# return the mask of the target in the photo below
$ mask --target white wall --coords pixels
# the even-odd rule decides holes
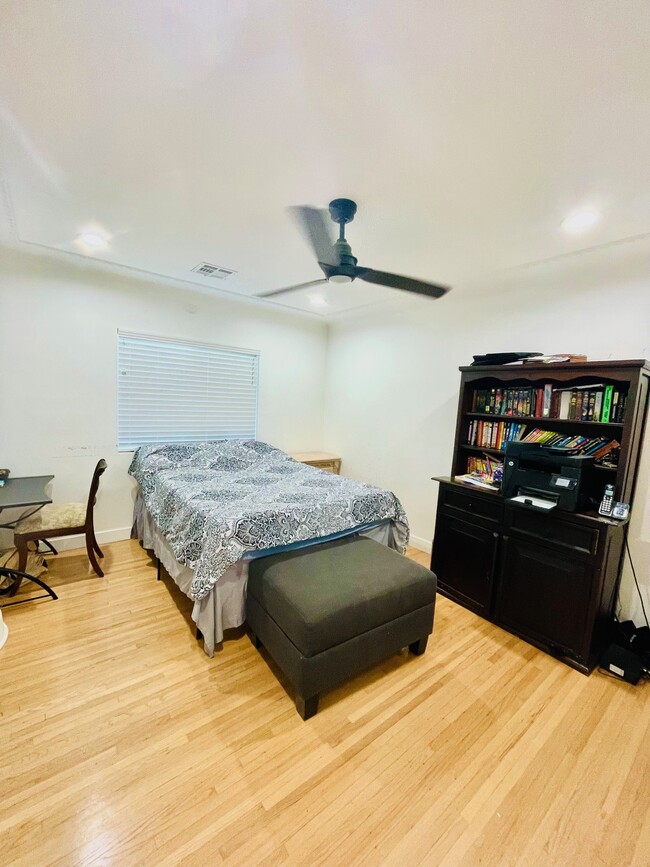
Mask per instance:
[[[325,448],[343,455],[343,473],[389,488],[399,496],[410,519],[414,544],[426,548],[433,535],[437,487],[429,478],[450,473],[460,375],[457,367],[471,363],[473,354],[505,350],[584,353],[592,360],[615,358],[650,358],[650,239],[611,247],[511,271],[466,287],[458,286],[440,301],[397,299],[390,308],[361,310],[354,316],[333,324],[330,332],[325,420]],[[650,595],[650,428],[649,424],[630,530],[630,544],[638,575],[645,588],[646,610]],[[627,566],[621,592],[623,614],[643,622]]]
[[[473,354],[506,349],[585,352],[591,359],[650,357],[650,241],[639,241],[513,271],[473,285],[458,286],[441,302],[397,297],[391,306],[364,309],[330,326],[329,342],[324,324],[305,317],[146,280],[100,272],[78,260],[60,261],[0,248],[0,466],[9,466],[14,474],[55,473],[55,500],[84,499],[95,458],[62,457],[69,446],[94,446],[109,462],[97,508],[97,524],[105,540],[123,537],[130,527],[133,485],[126,473],[131,456],[115,451],[116,329],[211,341],[261,350],[259,437],[288,451],[323,448],[341,455],[345,474],[393,489],[405,505],[411,524],[414,543],[426,548],[433,534],[437,488],[430,476],[449,474],[459,385],[458,366],[469,363]],[[650,432],[648,427],[629,539],[639,578],[646,588],[646,608],[650,584]],[[627,566],[621,594],[623,613],[641,623],[640,610]]]
[[[259,438],[286,450],[322,449],[323,397],[327,333],[324,325],[302,314],[286,313],[194,290],[99,271],[80,260],[61,261],[0,248],[0,466],[9,467],[13,475],[55,474],[53,497],[59,501],[85,500],[96,457],[63,457],[70,446],[94,446],[110,465],[102,481],[96,513],[100,541],[127,537],[131,525],[133,484],[126,472],[132,455],[116,451],[116,329],[207,341],[260,350]]]

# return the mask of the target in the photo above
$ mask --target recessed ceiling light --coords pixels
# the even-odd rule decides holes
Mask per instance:
[[[87,254],[92,254],[100,252],[108,248],[111,238],[110,234],[99,228],[93,228],[82,231],[76,238],[74,242],[77,247],[83,252]]]
[[[319,294],[309,295],[309,300],[312,306],[319,308],[324,308],[329,306],[328,302],[324,296]]]
[[[585,231],[598,223],[601,217],[600,212],[592,208],[587,208],[570,213],[563,221],[561,225],[564,230],[571,233],[575,233]]]

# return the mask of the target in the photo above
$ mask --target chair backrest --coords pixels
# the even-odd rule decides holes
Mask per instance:
[[[97,464],[94,471],[90,487],[89,495],[86,514],[86,523],[92,522],[93,510],[95,503],[101,475],[104,473],[107,467],[107,463],[105,459],[100,459]]]

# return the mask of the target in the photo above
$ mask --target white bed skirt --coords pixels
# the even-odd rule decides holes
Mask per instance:
[[[208,595],[193,603],[192,618],[203,636],[204,648],[207,655],[212,657],[216,646],[222,643],[225,630],[242,626],[246,620],[245,613],[246,591],[250,558],[240,560],[228,569],[215,584]],[[181,590],[188,598],[194,571],[178,562],[171,547],[162,534],[138,493],[135,503],[133,533],[142,543],[145,548],[152,551]],[[361,534],[392,548],[396,548],[392,523],[388,522]]]

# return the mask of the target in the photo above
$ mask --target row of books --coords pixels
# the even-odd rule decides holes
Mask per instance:
[[[461,480],[487,487],[499,486],[502,480],[503,472],[503,462],[488,455],[479,457],[475,456],[469,457],[467,463],[467,475],[461,476]]]
[[[470,423],[467,441],[469,445],[485,448],[504,449],[507,442],[519,440],[524,434],[527,426],[522,423],[473,419]]]
[[[598,383],[586,386],[578,386],[562,388],[555,387],[549,382],[540,387],[498,387],[487,389],[478,389],[473,392],[471,410],[473,412],[499,415],[565,419],[606,423],[610,422],[621,423],[623,420],[627,396],[626,392],[611,384]]]
[[[504,451],[508,442],[516,441],[537,442],[549,447],[573,450],[580,454],[593,456],[596,462],[608,458],[606,462],[610,466],[615,465],[620,444],[617,440],[606,437],[592,437],[557,432],[536,427],[528,431],[525,423],[472,419],[469,424],[467,444],[471,446]]]
[[[612,453],[620,448],[620,442],[604,437],[588,437],[580,435],[569,435],[539,428],[535,428],[521,438],[523,442],[540,443],[548,447],[575,451],[579,454],[591,456],[597,461],[601,461]]]

